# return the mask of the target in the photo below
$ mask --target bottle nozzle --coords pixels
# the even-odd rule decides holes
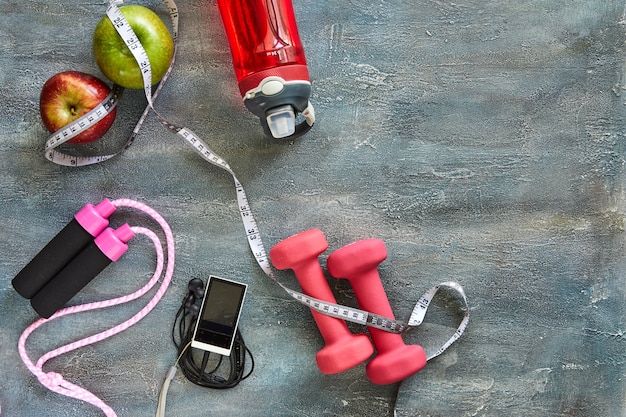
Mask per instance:
[[[295,113],[291,105],[285,105],[268,110],[266,114],[266,118],[269,129],[273,137],[277,139],[284,138],[293,135],[295,132]]]

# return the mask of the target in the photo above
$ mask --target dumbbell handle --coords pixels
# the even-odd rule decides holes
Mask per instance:
[[[395,319],[394,315],[377,270],[373,269],[365,272],[356,277],[346,277],[350,282],[355,294],[359,307],[365,310],[391,319]],[[399,334],[390,333],[380,329],[369,327],[369,331],[379,353],[391,350],[403,343],[402,338]]]

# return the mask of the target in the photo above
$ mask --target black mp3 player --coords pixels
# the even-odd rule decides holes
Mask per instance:
[[[192,347],[226,356],[229,356],[233,345],[239,319],[247,288],[245,284],[213,276],[210,275],[191,343]]]

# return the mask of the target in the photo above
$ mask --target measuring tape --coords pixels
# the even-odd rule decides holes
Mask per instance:
[[[121,93],[121,87],[114,85],[110,95],[97,107],[79,119],[55,133],[46,142],[45,154],[49,161],[66,166],[82,166],[106,161],[131,146],[149,112],[153,112],[161,125],[181,137],[206,161],[228,172],[234,180],[239,209],[250,248],[258,264],[267,276],[273,280],[296,300],[316,311],[329,316],[394,333],[403,333],[421,324],[432,300],[441,288],[458,293],[465,315],[451,338],[437,351],[427,359],[432,359],[442,353],[463,334],[469,322],[469,308],[464,289],[456,282],[445,282],[431,288],[419,298],[407,322],[393,319],[358,309],[320,300],[290,289],[277,281],[270,263],[258,227],[251,210],[244,188],[227,162],[209,148],[205,142],[189,129],[172,123],[160,115],[155,109],[153,103],[172,70],[176,55],[178,31],[178,9],[173,0],[163,0],[169,11],[173,30],[174,54],[169,67],[153,94],[152,89],[152,73],[148,56],[133,30],[117,6],[124,0],[111,0],[106,12],[113,25],[128,47],[142,70],[144,85],[144,92],[148,103],[131,136],[120,152],[99,156],[73,156],[62,153],[56,149],[62,144],[99,121],[115,107]]]

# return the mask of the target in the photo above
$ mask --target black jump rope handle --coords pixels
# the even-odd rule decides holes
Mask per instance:
[[[19,294],[26,298],[31,298],[41,289],[75,257],[101,233],[109,224],[108,217],[117,209],[109,200],[105,199],[96,206],[89,204],[83,207],[65,227],[12,279],[12,285]]]
[[[111,263],[118,260],[128,249],[127,242],[135,235],[127,223],[116,229],[107,228],[100,234],[84,249],[75,257],[42,288],[31,298],[31,304],[33,308],[41,317],[48,318],[62,307],[86,285]]]

